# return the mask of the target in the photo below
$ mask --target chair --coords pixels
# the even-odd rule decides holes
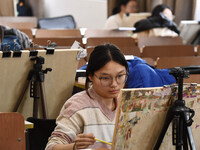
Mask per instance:
[[[0,149],[3,150],[25,150],[26,148],[25,134],[25,130],[24,119],[22,115],[18,113],[14,112],[11,112],[7,113],[0,113]]]
[[[181,45],[183,44],[182,39],[180,36],[174,37],[159,37],[153,36],[149,37],[141,36],[142,37],[138,37],[138,46],[141,50],[144,46],[148,46],[163,45]]]
[[[36,29],[35,37],[38,38],[48,38],[46,37],[50,38],[63,37],[61,38],[68,37],[77,37],[81,38],[82,36],[79,29],[64,29],[54,30],[42,29],[38,29],[37,31]]]
[[[145,58],[141,58],[146,61],[146,63],[152,66],[155,66],[155,61],[151,58],[147,58],[143,57]]]
[[[195,56],[194,46],[190,45],[173,45],[171,46],[167,45],[165,46],[146,46],[141,50],[143,51],[141,55],[143,57],[149,57],[154,59],[155,61],[159,56],[159,58],[162,57],[172,57],[189,56]]]
[[[196,46],[197,52],[197,56],[200,56],[200,45],[198,45]]]
[[[44,150],[48,141],[48,139],[51,135],[51,134],[56,126],[56,120],[54,119],[39,119],[30,117],[26,119],[34,124],[34,128],[32,129],[28,129],[28,138],[29,146],[29,150]]]
[[[126,55],[133,55],[141,57],[140,56],[140,52],[138,47],[136,46],[135,41],[133,38],[129,37],[95,37],[91,38],[88,38],[87,41],[86,48],[92,46],[96,46],[101,44],[110,43],[115,45],[118,46],[121,51]]]
[[[20,31],[25,32],[23,33],[27,34],[27,36],[31,39],[33,39],[32,30],[30,29],[20,29]]]
[[[87,29],[85,32],[84,36],[85,38],[98,37],[130,37],[130,33],[127,31],[114,30],[108,29]]]
[[[76,24],[73,16],[71,15],[67,15],[58,17],[50,18],[42,18],[38,20],[38,27],[41,29],[74,29],[76,28]]]
[[[186,56],[184,57],[163,57],[158,60],[157,64],[157,68],[161,69],[168,68],[181,67],[195,65],[200,65],[200,56]],[[187,83],[198,83],[199,85],[200,81],[200,75],[198,74],[191,74],[190,73],[189,78],[184,79],[184,82]]]
[[[58,46],[60,46],[64,48],[70,48],[74,42],[74,41],[78,41],[80,44],[81,42],[80,46],[82,46],[82,42],[82,38],[72,38],[74,37],[70,38],[61,38],[57,37],[59,38],[35,38],[33,39],[33,43],[38,45],[47,46],[54,43]]]
[[[181,67],[195,65],[200,65],[200,56],[184,56],[182,57],[162,57],[158,59],[157,64],[157,68],[161,69],[168,68]]]
[[[0,23],[1,25],[5,25],[10,27],[12,28],[23,29],[27,29],[36,28],[37,26],[37,21],[38,21],[36,17],[19,17],[5,16],[1,16],[0,19]]]

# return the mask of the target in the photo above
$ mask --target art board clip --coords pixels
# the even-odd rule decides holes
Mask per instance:
[[[13,51],[13,57],[21,57],[22,52],[20,51]]]
[[[30,52],[29,57],[36,56],[37,56],[38,52],[37,50],[30,50]]]
[[[49,53],[49,55],[53,55],[55,50],[53,47],[47,47],[45,48],[47,56]]]
[[[11,57],[11,51],[2,51],[3,53],[2,58],[6,58]]]

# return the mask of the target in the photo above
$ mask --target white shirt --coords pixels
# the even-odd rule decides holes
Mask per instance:
[[[108,29],[117,29],[122,26],[122,19],[119,13],[114,15],[113,15],[108,18],[105,24],[105,28]]]

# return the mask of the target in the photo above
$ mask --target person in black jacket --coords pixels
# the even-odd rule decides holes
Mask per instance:
[[[154,9],[153,8],[152,15],[146,19],[136,22],[134,26],[136,29],[136,30],[132,32],[136,33],[148,30],[155,28],[165,28],[165,27],[173,31],[178,34],[180,33],[180,32],[177,27],[177,26],[173,20],[174,17],[171,10],[168,5],[162,4],[161,5],[157,5]]]

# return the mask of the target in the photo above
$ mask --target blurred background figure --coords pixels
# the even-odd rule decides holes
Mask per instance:
[[[137,1],[135,0],[123,0],[119,1],[119,2],[117,7],[113,9],[112,13],[112,17],[111,15],[107,20],[105,24],[105,28],[110,29],[116,29],[122,26],[122,21],[124,14],[129,13],[137,13],[138,9],[137,8]]]
[[[162,5],[158,5],[153,9],[152,14],[151,16],[146,19],[136,22],[134,26],[137,29],[133,32],[137,34],[134,34],[133,37],[136,38],[139,36],[178,36],[180,32],[177,27],[176,23],[173,21],[174,17],[171,10],[168,5],[163,4]]]
[[[25,0],[19,0],[17,4],[17,8],[18,16],[33,16],[32,10],[31,9],[25,2]]]

